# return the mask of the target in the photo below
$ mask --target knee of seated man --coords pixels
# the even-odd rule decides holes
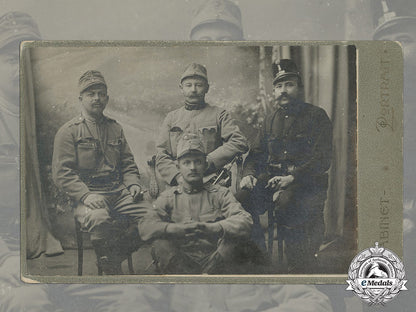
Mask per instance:
[[[103,208],[101,209],[92,209],[84,205],[80,204],[76,209],[75,212],[75,216],[82,226],[90,231],[94,228],[104,223],[110,222],[111,218],[107,210]]]
[[[239,262],[245,257],[242,257],[242,256],[244,252],[244,246],[243,241],[242,241],[238,239],[223,239],[219,242],[218,246],[217,251],[225,262],[235,262],[235,261]]]

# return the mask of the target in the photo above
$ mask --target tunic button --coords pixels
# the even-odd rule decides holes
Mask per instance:
[[[285,118],[288,118],[290,116],[286,115],[285,114]]]
[[[285,149],[284,154],[287,154],[287,151]]]

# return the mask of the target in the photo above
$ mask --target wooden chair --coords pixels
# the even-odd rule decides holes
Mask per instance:
[[[270,205],[268,209],[268,244],[267,249],[270,257],[272,257],[273,251],[274,236],[276,220],[275,215],[274,213],[275,209],[274,205]],[[283,251],[284,232],[278,227],[280,226],[276,226],[277,235],[278,251],[278,263],[282,263],[283,262],[283,258],[284,250]]]
[[[78,260],[77,262],[78,276],[82,276],[83,270],[83,260],[84,242],[83,235],[88,234],[89,234],[86,230],[82,229],[81,225],[78,220],[74,217],[75,223],[75,228],[77,244],[77,256]],[[135,273],[134,271],[132,259],[132,253],[130,253],[127,258],[128,262],[128,267],[130,275]],[[103,270],[100,264],[100,262],[98,258],[97,259],[98,275],[103,275]]]

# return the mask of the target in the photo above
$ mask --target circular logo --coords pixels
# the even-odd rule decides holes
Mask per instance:
[[[405,286],[405,272],[403,264],[396,254],[389,250],[379,246],[377,241],[374,247],[366,249],[361,252],[353,259],[348,272],[349,279],[347,280],[348,286],[347,290],[352,290],[363,300],[371,305],[376,304],[384,304],[392,299],[402,290],[408,290]]]

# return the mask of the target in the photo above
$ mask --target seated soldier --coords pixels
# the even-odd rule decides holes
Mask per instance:
[[[251,215],[245,211],[228,189],[217,185],[203,184],[203,178],[207,165],[205,150],[203,144],[197,135],[186,133],[177,145],[177,166],[184,181],[177,186],[167,190],[155,201],[154,206],[139,222],[139,230],[142,240],[153,240],[153,257],[161,273],[166,274],[178,273],[183,274],[217,273],[224,272],[228,264],[237,263],[243,260],[237,248],[247,241],[250,235],[252,223]]]
[[[145,202],[141,201],[141,192],[139,172],[121,126],[114,120],[105,116],[103,112],[109,100],[107,93],[107,85],[101,73],[93,69],[83,74],[79,80],[79,98],[81,109],[81,114],[63,125],[56,134],[53,153],[52,172],[55,184],[76,203],[75,215],[81,226],[91,232],[91,240],[101,267],[106,274],[121,274],[121,262],[131,249],[139,246],[133,246],[131,237],[136,236],[138,242],[138,232],[134,225],[146,211]],[[133,228],[127,226],[128,222],[113,222],[116,220],[132,221]],[[120,230],[119,224],[124,225]]]

